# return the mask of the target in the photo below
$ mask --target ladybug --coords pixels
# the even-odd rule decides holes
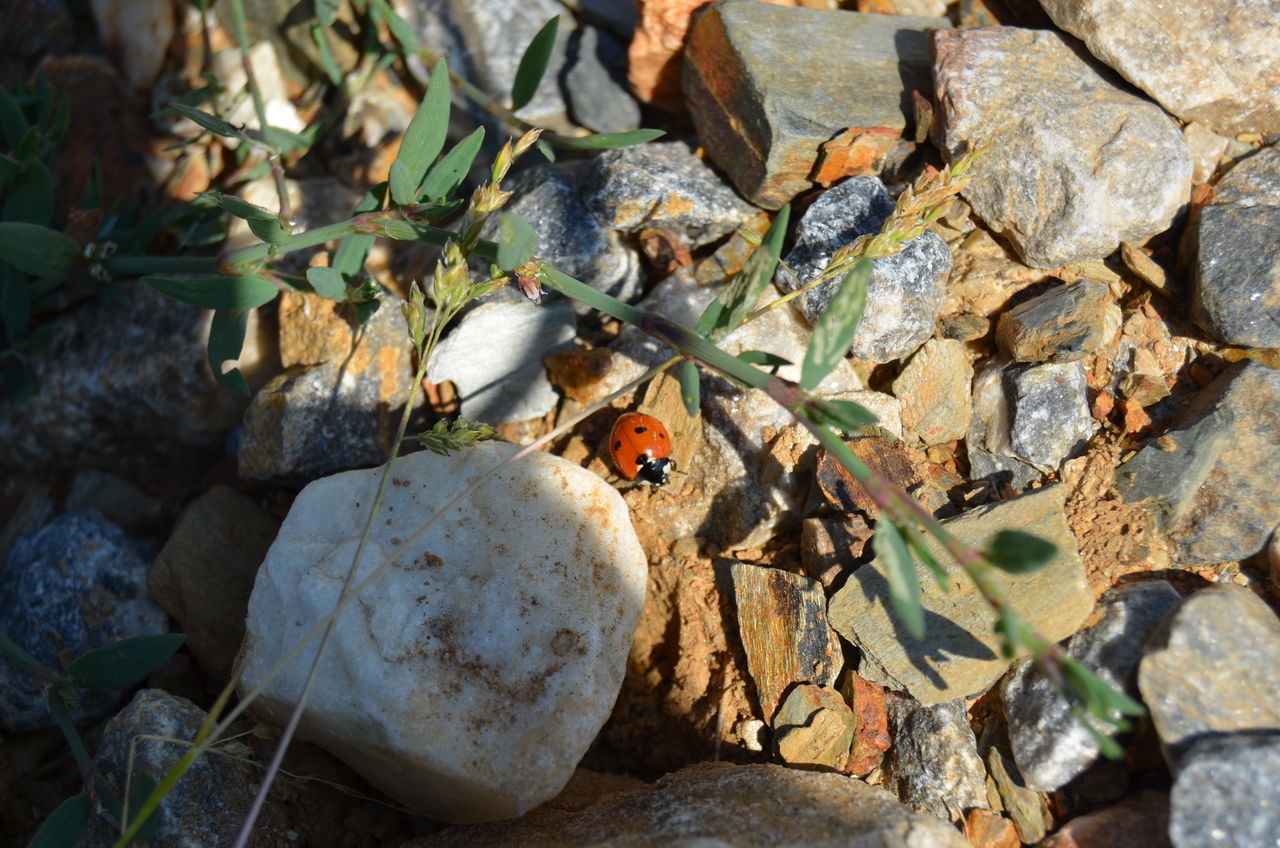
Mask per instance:
[[[621,415],[614,424],[610,436],[610,454],[620,473],[628,480],[638,480],[656,486],[665,485],[668,481],[668,474],[675,469],[675,461],[669,458],[671,451],[671,438],[667,429],[659,420],[649,415],[631,412]]]

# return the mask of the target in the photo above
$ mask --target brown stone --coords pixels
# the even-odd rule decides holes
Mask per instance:
[[[837,180],[850,176],[877,175],[883,170],[886,157],[892,152],[901,135],[901,130],[888,127],[852,127],[844,130],[833,139],[823,144],[811,180],[823,186],[828,186]]]
[[[879,507],[863,485],[854,478],[848,470],[824,450],[819,457],[817,472],[818,485],[830,505],[841,512],[862,512],[874,520],[879,514]],[[910,451],[900,443],[877,437],[847,441],[847,446],[873,471],[891,483],[905,489],[919,484],[921,479],[911,458]]]
[[[567,396],[578,403],[587,404],[595,399],[597,387],[609,372],[612,361],[612,350],[606,346],[589,349],[578,349],[550,354],[544,358],[550,381]]]
[[[1071,820],[1057,832],[1040,842],[1038,848],[1172,848],[1168,833],[1169,817],[1169,794],[1165,792],[1148,792],[1137,797],[1127,799],[1113,806]]]
[[[892,739],[889,731],[885,692],[883,687],[852,672],[848,671],[841,680],[840,689],[856,718],[855,734],[846,769],[847,773],[858,777],[866,776],[879,762],[891,745]]]
[[[972,808],[966,813],[962,827],[964,835],[972,848],[1021,848],[1022,843],[1012,821],[993,811],[981,808]]]
[[[857,513],[830,517],[814,517],[803,520],[801,535],[801,560],[806,574],[829,588],[840,576],[855,567],[855,563],[863,557],[865,548],[873,536],[873,531],[865,518]]]
[[[790,765],[817,767],[833,770],[846,771],[855,732],[856,719],[849,706],[836,690],[808,684],[802,684],[793,688],[783,702],[772,722],[778,753],[782,760]]]

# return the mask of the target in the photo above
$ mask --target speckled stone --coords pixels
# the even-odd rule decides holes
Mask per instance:
[[[904,804],[921,812],[952,821],[959,820],[967,808],[988,807],[985,785],[985,771],[963,701],[957,699],[924,707],[908,698],[889,698],[888,711],[890,731],[894,741],[884,761],[885,785],[892,788]]]
[[[1073,283],[1055,286],[1042,294],[1001,313],[997,323],[996,343],[1018,362],[1068,362],[1083,358],[1093,352],[1103,340],[1108,289],[1104,283],[1091,280],[1080,280]]]

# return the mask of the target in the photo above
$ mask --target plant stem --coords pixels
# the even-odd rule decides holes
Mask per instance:
[[[246,75],[246,83],[252,97],[261,132],[265,135],[268,125],[266,109],[260,88],[257,84],[250,57],[244,6],[243,0],[230,0],[234,31],[241,58],[242,67]],[[272,150],[268,158],[279,199],[279,215],[286,228],[290,227],[293,215],[278,151]]]

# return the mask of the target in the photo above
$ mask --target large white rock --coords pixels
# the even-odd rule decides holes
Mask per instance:
[[[489,441],[446,457],[423,452],[399,459],[359,570],[361,580],[403,545],[393,563],[343,612],[313,687],[298,735],[332,751],[393,798],[442,822],[471,822],[517,816],[559,792],[613,708],[645,593],[648,566],[622,498],[594,473],[540,451],[501,470],[417,541],[410,537],[443,505],[519,447]],[[381,469],[347,472],[315,481],[299,494],[255,581],[241,654],[242,693],[257,688],[286,653],[335,605],[344,576],[350,566]],[[266,720],[283,724],[315,654],[313,640],[266,689],[253,708]]]

